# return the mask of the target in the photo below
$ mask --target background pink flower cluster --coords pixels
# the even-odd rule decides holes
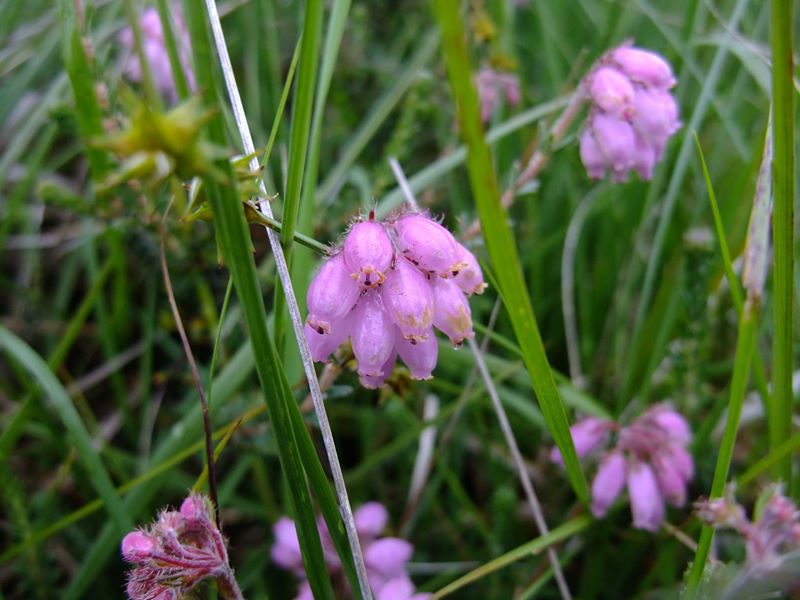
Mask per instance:
[[[377,502],[368,502],[354,512],[356,530],[363,549],[368,578],[377,600],[426,600],[430,594],[417,593],[407,571],[407,564],[413,553],[413,546],[403,539],[391,537],[380,537],[388,522],[388,513],[385,507]],[[283,517],[275,523],[273,529],[275,540],[271,553],[273,560],[283,568],[291,571],[302,579],[296,600],[313,600],[311,589],[306,579],[295,524],[289,518]],[[324,521],[320,518],[317,525],[320,532],[324,555],[329,572],[335,576],[340,587],[346,587],[340,562]]]
[[[480,267],[473,254],[457,241],[447,229],[423,213],[409,212],[380,223],[373,218],[355,223],[348,233],[341,248],[325,261],[310,285],[307,296],[308,315],[305,330],[314,361],[325,361],[331,353],[349,338],[356,361],[361,383],[368,388],[379,388],[391,373],[398,356],[404,361],[414,379],[429,379],[438,359],[438,346],[433,331],[434,327],[446,334],[456,347],[474,335],[467,296],[482,292],[486,286]]]
[[[580,138],[580,155],[590,177],[600,179],[609,170],[614,181],[625,181],[630,170],[635,170],[643,180],[650,180],[654,166],[660,159],[667,141],[680,127],[677,104],[669,91],[676,83],[669,65],[662,57],[654,53],[624,44],[605,55],[584,82],[592,104],[589,115]]]
[[[667,404],[657,404],[629,425],[623,427],[611,420],[589,417],[577,422],[570,429],[578,456],[585,457],[606,447],[612,434],[616,432],[616,444],[602,456],[592,486],[592,513],[598,518],[603,517],[627,485],[634,527],[652,531],[658,531],[665,515],[665,502],[677,507],[684,505],[687,498],[687,486],[694,474],[694,464],[688,449],[692,433],[686,419]],[[551,460],[563,465],[560,451],[555,447],[551,452]]]

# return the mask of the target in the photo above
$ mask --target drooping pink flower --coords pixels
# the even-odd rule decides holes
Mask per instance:
[[[353,279],[344,260],[343,253],[339,253],[324,262],[309,286],[307,297],[307,305],[309,313],[307,323],[320,334],[331,334],[331,324],[345,317],[353,308],[357,302],[361,293],[360,287]]]
[[[647,463],[634,461],[628,470],[627,483],[629,494],[634,527],[650,531],[657,531],[664,519],[664,501],[653,470]]]
[[[397,244],[399,252],[420,269],[425,272],[445,277],[456,276],[461,269],[465,266],[460,259],[456,241],[450,232],[437,222],[420,213],[409,213],[399,218],[394,224],[394,228],[397,234]]]
[[[415,343],[425,341],[431,332],[434,309],[434,298],[432,289],[426,277],[407,260],[401,258],[396,261],[394,269],[390,271],[384,283],[381,295],[384,305],[391,319],[397,326],[404,339]]]
[[[601,445],[608,439],[609,433],[613,425],[611,421],[591,416],[583,419],[577,422],[570,427],[570,432],[577,454],[579,458],[586,456]],[[550,457],[553,462],[563,465],[563,459],[560,451],[556,446],[551,451]]]
[[[281,517],[273,526],[273,533],[275,541],[271,549],[271,556],[273,561],[284,569],[292,571],[299,574],[303,574],[303,564],[301,552],[295,524],[292,520],[286,517]]]
[[[458,258],[461,264],[465,265],[454,279],[454,280],[462,291],[469,296],[473,294],[482,294],[487,286],[484,280],[482,270],[475,256],[467,248],[460,244],[457,244]]]
[[[394,252],[392,244],[382,223],[369,220],[354,224],[345,239],[343,247],[344,260],[354,279],[365,288],[375,288],[382,284],[394,257]]]
[[[352,348],[356,358],[359,375],[370,376],[381,376],[385,374],[384,366],[394,351],[396,327],[384,309],[380,292],[376,290],[364,296],[359,303],[354,314],[351,335]]]
[[[435,327],[447,335],[454,346],[459,347],[466,339],[474,337],[470,308],[467,300],[460,288],[451,280],[439,278],[433,281],[434,304],[434,314],[433,323]]]
[[[592,484],[592,500],[591,509],[594,516],[600,518],[604,517],[611,506],[623,490],[626,482],[626,460],[623,452],[615,451],[605,456],[601,462]]]
[[[413,379],[422,380],[429,379],[436,364],[438,356],[438,344],[432,330],[424,341],[413,343],[398,336],[396,340],[396,347],[398,354],[408,368]]]
[[[376,538],[382,533],[388,524],[389,515],[384,505],[378,502],[372,501],[364,504],[357,509],[354,513],[354,519],[357,532],[362,539],[369,540]]]
[[[481,112],[481,118],[484,123],[488,123],[493,113],[503,100],[510,106],[515,106],[521,101],[521,94],[518,76],[501,72],[489,67],[484,67],[478,73],[475,78]]]
[[[601,180],[609,171],[614,181],[621,182],[627,179],[630,170],[635,170],[643,180],[651,179],[655,164],[661,157],[668,140],[681,126],[676,102],[669,90],[676,83],[670,68],[663,58],[652,52],[624,45],[605,54],[584,80],[584,90],[591,103],[589,114],[580,137],[580,156],[590,178]]]

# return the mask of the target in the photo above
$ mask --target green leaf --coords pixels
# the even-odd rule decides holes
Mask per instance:
[[[585,502],[589,496],[586,482],[571,437],[565,408],[548,363],[528,292],[513,235],[500,201],[500,195],[491,155],[483,134],[476,92],[472,83],[472,69],[469,61],[460,4],[457,0],[434,0],[434,9],[442,34],[443,51],[460,125],[460,131],[467,147],[467,167],[485,241],[505,305],[549,431],[561,451],[569,479],[578,498]]]

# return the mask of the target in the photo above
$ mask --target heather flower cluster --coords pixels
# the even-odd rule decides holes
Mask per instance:
[[[504,101],[510,106],[516,106],[521,101],[521,93],[519,79],[515,75],[498,71],[489,67],[483,67],[475,77],[475,82],[478,93],[482,122],[487,123],[498,106]]]
[[[767,489],[759,503],[760,510],[753,520],[748,518],[744,509],[730,497],[700,500],[695,505],[699,517],[713,527],[734,529],[743,537],[746,547],[746,558],[748,566],[756,570],[769,571],[780,567],[784,555],[800,550],[800,511],[794,501],[784,495],[781,486],[775,485]]]
[[[377,502],[368,502],[355,511],[354,516],[356,529],[363,551],[369,582],[377,600],[426,600],[430,594],[417,593],[407,571],[407,564],[413,553],[413,546],[408,542],[399,538],[380,537],[388,522],[388,513],[385,507]],[[284,516],[276,522],[273,528],[275,539],[271,552],[272,559],[280,566],[295,573],[302,580],[295,600],[313,600],[311,589],[305,576],[299,543],[294,522]],[[336,597],[341,597],[348,588],[342,572],[342,567],[324,521],[320,517],[317,524],[320,534],[325,559],[328,569],[341,591]]]
[[[676,82],[669,64],[660,56],[652,52],[627,45],[622,45],[603,56],[584,81],[585,90],[591,101],[589,115],[580,136],[580,157],[591,178],[602,179],[608,171],[614,181],[621,182],[627,179],[630,170],[635,170],[643,180],[650,180],[655,165],[660,159],[668,140],[680,127],[677,104],[670,91]]]
[[[143,12],[140,21],[143,39],[143,49],[153,75],[154,82],[159,91],[171,100],[175,100],[177,96],[171,67],[165,43],[164,33],[158,13],[155,8],[151,7]],[[188,33],[180,12],[173,8],[172,13],[175,18],[175,34],[179,57],[184,72],[190,89],[195,90],[194,75],[190,65],[190,45]],[[141,82],[143,78],[142,68],[138,56],[133,52],[125,64],[125,75],[132,81]],[[131,53],[134,47],[134,40],[133,33],[129,26],[121,31],[119,38],[122,45]]]
[[[605,516],[613,503],[627,486],[634,527],[657,532],[665,517],[665,502],[676,507],[684,506],[687,498],[687,486],[694,473],[693,460],[687,449],[691,436],[690,428],[684,417],[666,404],[658,404],[651,408],[628,426],[622,426],[610,420],[588,417],[574,424],[570,429],[578,457],[584,457],[605,449],[592,485],[592,513],[599,518]],[[559,464],[563,462],[560,452],[555,447],[551,453],[551,459]],[[608,451],[607,444],[615,433],[616,444]]]
[[[128,576],[127,593],[130,600],[178,600],[184,597],[205,579],[216,579],[218,591],[223,598],[233,600],[243,598],[230,567],[224,538],[213,520],[213,510],[210,500],[200,495],[194,494],[185,499],[178,511],[163,511],[155,523],[148,528],[131,532],[124,537],[121,544],[121,552],[124,559],[134,565]]]
[[[308,315],[305,330],[313,360],[325,361],[331,353],[349,338],[356,361],[361,383],[368,388],[379,388],[391,373],[398,356],[404,361],[414,379],[430,379],[438,357],[438,348],[433,328],[440,329],[456,347],[474,335],[468,296],[482,292],[486,286],[476,258],[443,226],[422,212],[408,212],[382,222],[374,220],[374,215],[353,225],[341,246],[324,263],[310,285],[307,296]]]

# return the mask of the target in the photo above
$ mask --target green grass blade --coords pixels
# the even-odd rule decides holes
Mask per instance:
[[[793,408],[792,373],[793,360],[794,260],[794,222],[795,186],[794,131],[795,123],[793,73],[793,47],[794,3],[780,0],[771,0],[770,39],[772,54],[772,87],[774,152],[772,170],[774,200],[773,225],[774,260],[773,271],[773,296],[774,314],[772,357],[773,394],[768,419],[770,448],[775,449],[788,439],[791,432]],[[776,476],[791,484],[792,466],[790,457],[786,457],[777,467]]]
[[[14,357],[36,380],[42,388],[52,407],[58,415],[75,446],[80,460],[84,463],[90,480],[105,506],[116,528],[117,533],[122,534],[133,528],[133,522],[123,505],[115,490],[111,479],[103,464],[88,432],[68,394],[42,358],[26,343],[6,328],[0,325],[0,344],[5,352]]]
[[[305,7],[305,13],[300,53],[291,123],[288,171],[287,175],[286,190],[283,205],[281,241],[286,249],[291,247],[301,200],[303,177],[309,145],[309,137],[316,80],[320,38],[322,29],[323,9],[321,0],[307,0]]]
[[[453,593],[467,585],[474,582],[511,564],[526,557],[533,556],[541,553],[549,547],[554,544],[567,539],[587,528],[594,520],[586,514],[575,518],[553,529],[546,535],[538,537],[484,564],[470,572],[431,595],[430,600],[438,600]]]
[[[189,95],[189,88],[182,61],[181,61],[174,30],[169,6],[166,0],[156,0],[156,6],[161,23],[164,39],[164,43],[167,53],[177,96],[181,100],[186,99]]]
[[[488,251],[513,328],[549,431],[561,451],[569,479],[576,494],[582,501],[588,501],[588,489],[570,434],[566,411],[548,363],[528,292],[513,235],[500,202],[500,195],[490,152],[483,135],[476,93],[472,84],[472,71],[469,61],[459,1],[455,0],[434,0],[434,9],[442,34],[443,53],[459,118],[460,130],[468,150],[467,164],[471,185]]]

